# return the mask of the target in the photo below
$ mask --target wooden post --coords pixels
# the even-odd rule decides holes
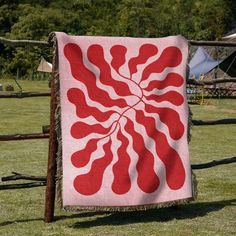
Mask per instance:
[[[53,64],[54,66],[53,71],[53,75],[51,81],[51,95],[50,116],[50,128],[49,145],[48,160],[47,181],[46,187],[45,206],[45,214],[44,219],[45,223],[49,223],[53,221],[54,213],[56,182],[55,177],[56,179],[56,168],[57,170],[56,161],[56,155],[58,148],[57,136],[56,131],[56,123],[55,114],[57,105],[56,88],[56,84],[58,81],[59,76],[55,67],[57,63],[56,62],[56,52],[54,52],[54,60]],[[56,50],[55,47],[54,50]]]

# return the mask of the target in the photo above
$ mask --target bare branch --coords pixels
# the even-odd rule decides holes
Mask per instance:
[[[231,47],[236,47],[236,42],[222,41],[203,41],[189,40],[189,44],[195,46],[216,46]]]
[[[16,93],[2,93],[0,94],[0,98],[19,98],[34,97],[42,97],[49,96],[52,94],[49,92],[20,92]]]
[[[18,134],[4,135],[0,135],[0,141],[10,141],[19,140],[36,139],[44,139],[49,138],[49,134],[39,133],[33,133],[29,134]]]
[[[236,78],[232,78],[228,79],[218,78],[220,79],[210,80],[200,80],[202,81],[191,79],[187,80],[187,84],[196,85],[203,85],[201,86],[208,85],[212,85],[220,83],[235,82],[236,82]]]
[[[12,172],[13,175],[4,177],[2,177],[2,178],[3,183],[5,181],[22,180],[20,179],[29,180],[42,181],[46,181],[46,177],[44,176],[34,176],[25,174],[21,174],[16,172]]]
[[[236,157],[230,157],[232,158],[227,158],[219,160],[214,160],[210,162],[206,163],[198,164],[193,164],[191,165],[192,169],[204,169],[213,167],[219,165],[226,164],[230,164],[236,162]]]
[[[226,124],[236,124],[236,119],[234,118],[229,118],[227,119],[211,120],[192,120],[193,125],[197,126],[204,125],[211,125]]]
[[[42,182],[34,182],[19,184],[14,184],[4,185],[0,185],[0,190],[18,189],[26,188],[30,188],[37,187],[46,186],[46,182],[44,181],[40,181]]]
[[[26,46],[30,46],[34,47],[32,46],[45,47],[49,47],[49,43],[45,41],[26,40],[12,40],[1,37],[0,38],[0,43],[10,46],[16,47],[19,46],[19,47]]]
[[[49,43],[45,41],[26,40],[12,40],[1,37],[0,38],[0,43],[2,43],[11,46],[34,46],[45,47],[49,47]],[[203,46],[217,46],[232,47],[236,47],[236,42],[222,41],[202,41],[190,40],[188,41],[190,45]]]

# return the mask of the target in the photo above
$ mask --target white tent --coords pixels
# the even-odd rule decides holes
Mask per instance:
[[[39,65],[37,69],[37,71],[43,72],[47,72],[51,73],[52,71],[52,64],[48,62],[42,57]]]
[[[208,73],[214,69],[215,67],[219,65],[220,61],[217,61],[212,58],[211,57],[202,47],[198,47],[198,48],[190,62],[189,61],[190,73],[189,78],[191,79],[193,78],[200,79],[201,75],[204,75]]]
[[[235,41],[236,39],[236,33],[229,35],[222,38],[222,39],[227,40],[231,40]]]

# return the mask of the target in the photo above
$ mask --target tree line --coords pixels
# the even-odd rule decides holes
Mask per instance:
[[[204,40],[213,40],[220,39],[223,35],[232,30],[236,29],[236,0],[127,0],[40,0],[36,1],[30,0],[0,0],[0,36],[12,39],[20,39],[47,40],[49,33],[55,31],[61,31],[75,35],[95,35],[118,36],[143,37],[160,37],[179,34],[184,35],[187,39]],[[14,48],[6,46],[0,44],[0,74],[15,74],[18,68],[20,72],[21,76],[28,76],[34,71],[42,56],[51,61],[49,49],[29,48]]]

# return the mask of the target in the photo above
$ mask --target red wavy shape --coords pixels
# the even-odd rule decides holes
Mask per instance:
[[[112,56],[111,66],[115,69],[118,74],[119,74],[119,68],[124,64],[126,60],[125,56],[127,51],[127,48],[125,46],[121,45],[117,45],[113,46],[110,50],[110,52]]]
[[[146,88],[143,88],[147,91],[152,91],[154,89],[158,89],[160,90],[165,88],[169,86],[180,87],[184,82],[184,80],[182,76],[178,74],[173,72],[174,73],[169,73],[164,80],[160,81],[161,80],[154,80],[150,82]]]
[[[149,113],[157,113],[161,121],[167,125],[169,132],[170,135],[172,139],[177,140],[181,138],[183,136],[184,132],[184,126],[180,119],[180,117],[178,113],[174,110],[170,108],[165,107],[163,108],[158,108],[148,104],[145,104],[145,111]]]
[[[144,144],[143,136],[134,130],[134,126],[132,121],[128,120],[127,121],[127,122],[124,128],[125,128],[126,132],[130,134],[132,136],[133,140],[133,147],[136,153],[138,154],[139,158],[136,168],[137,168],[138,176],[137,183],[140,188],[143,191],[147,193],[151,193],[157,190],[159,186],[160,182],[158,177],[154,170],[154,157],[152,153],[145,147],[145,142]]]
[[[109,119],[110,117],[114,112],[115,111],[111,111],[103,112],[101,111],[95,107],[92,107],[87,104],[86,101],[84,93],[80,89],[76,88],[72,88],[68,90],[67,95],[69,101],[74,104],[76,108],[76,112],[77,116],[81,118],[85,118],[90,116],[92,115],[97,121],[102,122],[103,122]]]
[[[180,189],[183,185],[185,181],[185,170],[181,159],[179,155],[169,144],[166,137],[163,133],[156,129],[156,122],[154,118],[145,116],[143,112],[144,111],[136,111],[136,118],[137,122],[144,126],[148,135],[154,139],[156,144],[156,151],[159,158],[161,159],[165,166],[166,170],[166,177],[167,183],[170,188],[174,190]]]
[[[107,107],[118,106],[123,108],[127,106],[126,100],[122,99],[112,99],[107,92],[97,87],[96,82],[96,78],[93,72],[86,68],[83,62],[83,58],[81,49],[80,48],[77,44],[69,43],[70,44],[66,44],[64,48],[64,52],[65,56],[70,64],[72,74],[75,79],[80,81],[84,83],[84,85],[86,85],[88,93],[90,99],[98,102]]]
[[[103,145],[104,152],[105,152],[104,156],[94,161],[89,172],[85,174],[79,175],[75,178],[74,183],[74,187],[78,193],[85,195],[92,195],[96,193],[100,190],[102,183],[104,172],[109,165],[111,163],[113,154],[112,155],[111,148],[111,140],[109,139],[107,143]]]
[[[128,64],[129,66],[131,76],[135,73],[137,72],[137,65],[142,64],[143,64],[152,56],[156,55],[158,51],[157,47],[155,45],[151,44],[145,44],[141,46],[139,50],[139,55],[136,57],[130,59]]]
[[[88,164],[89,161],[91,157],[91,155],[97,148],[97,144],[99,140],[100,139],[93,139],[89,140],[84,149],[83,149],[72,154],[71,159],[72,164],[76,167],[79,168],[83,167]]]
[[[118,156],[118,160],[114,165],[113,167],[114,179],[112,186],[112,189],[114,193],[119,194],[124,194],[128,192],[130,190],[131,186],[131,182],[129,174],[130,157],[128,153],[127,154],[127,149],[129,141],[122,133],[119,129],[117,136],[117,137],[122,143],[117,152]]]
[[[92,133],[104,134],[108,133],[111,128],[111,126],[107,128],[106,128],[99,124],[90,125],[86,123],[82,122],[77,122],[73,124],[71,128],[71,133],[72,137],[76,139],[80,139],[85,137]]]
[[[113,79],[111,75],[111,70],[109,65],[106,61],[104,55],[103,49],[102,46],[98,45],[91,45],[88,49],[88,57],[89,61],[93,63],[95,65],[100,69],[100,81],[104,84],[112,87],[119,96],[124,96],[133,95],[130,91],[130,90],[127,84],[123,82],[119,81]]]
[[[145,96],[147,100],[152,100],[159,103],[160,102],[167,101],[177,106],[180,106],[184,101],[184,99],[182,95],[175,91],[169,91],[165,93],[160,95],[154,94],[148,95],[150,96]]]
[[[162,53],[158,59],[147,66],[144,70],[142,76],[141,81],[145,80],[153,73],[158,73],[162,72],[165,68],[170,67],[175,67],[179,65],[181,63],[182,59],[182,54],[179,48],[172,46],[165,48]]]

